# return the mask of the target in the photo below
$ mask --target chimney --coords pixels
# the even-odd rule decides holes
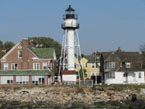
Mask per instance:
[[[29,56],[28,45],[28,38],[24,38],[22,41],[22,58],[23,62],[27,62]]]
[[[122,52],[121,46],[120,48],[119,46],[117,51],[116,49],[116,52],[120,52],[118,53]]]

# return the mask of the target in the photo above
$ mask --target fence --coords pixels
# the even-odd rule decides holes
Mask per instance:
[[[93,80],[80,80],[79,83],[80,88],[81,86],[92,87],[93,87]]]
[[[93,80],[82,80],[78,81],[77,82],[75,81],[63,81],[63,85],[70,85],[84,87],[93,87]]]
[[[76,81],[63,81],[63,84],[66,85],[76,85]]]

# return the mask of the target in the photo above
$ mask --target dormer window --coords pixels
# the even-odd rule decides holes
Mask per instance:
[[[126,68],[131,68],[131,64],[132,63],[128,62],[126,64],[125,62]]]

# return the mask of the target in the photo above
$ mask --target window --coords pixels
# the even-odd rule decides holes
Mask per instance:
[[[18,64],[12,63],[11,66],[11,70],[17,70],[18,68]]]
[[[126,64],[126,68],[131,68],[131,63],[127,62]]]
[[[116,79],[115,78],[115,72],[112,72],[112,78]]]
[[[109,79],[115,79],[115,72],[110,72],[106,73],[106,78]]]
[[[128,75],[128,73],[126,71],[123,75],[123,77],[127,77]]]
[[[42,67],[43,69],[47,69],[47,63],[43,63],[42,65],[44,65]]]
[[[22,49],[22,46],[19,46],[18,49]]]
[[[8,63],[5,63],[4,66],[4,70],[8,70]]]
[[[85,67],[88,67],[88,63],[85,63]]]
[[[74,68],[77,68],[77,66],[75,62],[74,64]]]
[[[21,58],[22,56],[22,50],[18,50],[18,58]]]
[[[122,63],[120,63],[120,67],[122,67]]]
[[[92,63],[92,68],[97,68],[97,67],[96,63]]]
[[[9,84],[13,83],[13,80],[7,80],[7,84]]]
[[[40,70],[40,63],[33,63],[33,70]]]
[[[107,62],[105,66],[107,68],[115,68],[115,62]]]
[[[139,73],[139,78],[141,78],[141,73]]]

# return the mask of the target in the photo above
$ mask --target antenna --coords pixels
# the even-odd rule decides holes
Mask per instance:
[[[70,2],[70,0],[69,1],[69,5],[71,5]]]

